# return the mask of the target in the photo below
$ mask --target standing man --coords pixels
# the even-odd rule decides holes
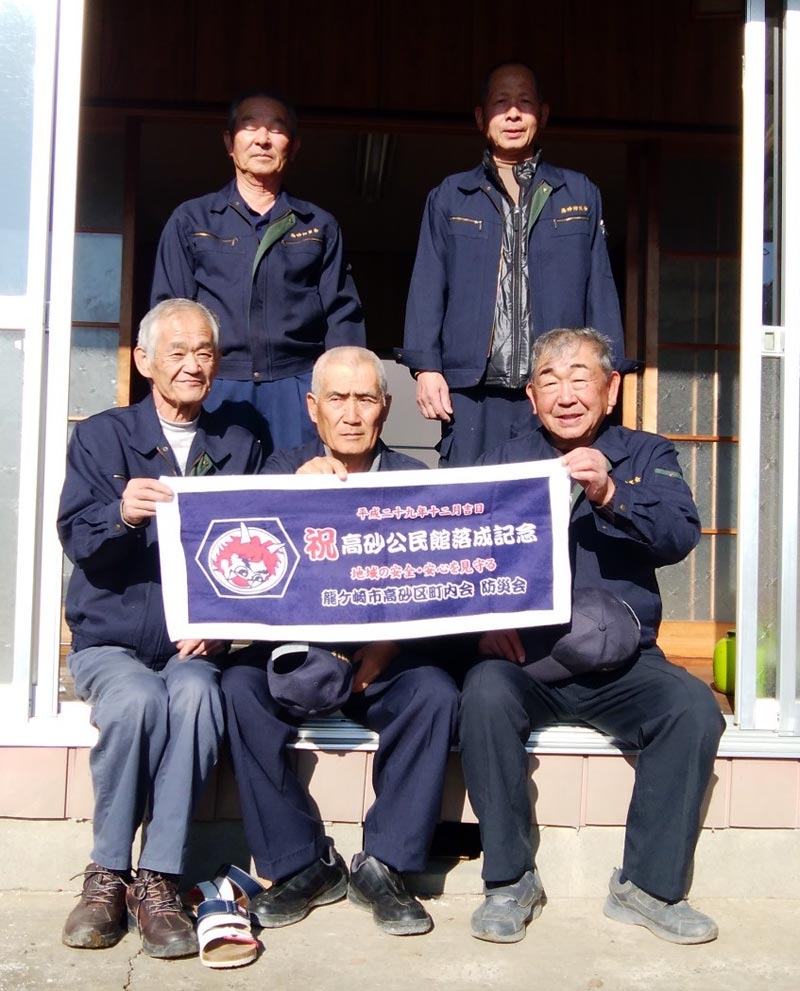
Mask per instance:
[[[177,296],[200,300],[218,316],[221,330],[221,363],[207,407],[212,410],[225,401],[251,404],[266,421],[273,448],[295,447],[316,436],[304,407],[313,363],[327,347],[365,344],[365,333],[360,300],[344,257],[340,230],[335,218],[310,202],[297,199],[283,190],[285,172],[300,148],[295,111],[283,98],[258,90],[233,100],[223,141],[234,166],[234,179],[220,191],[181,204],[167,221],[158,246],[150,303]]]
[[[242,805],[244,827],[257,873],[275,883],[250,903],[262,927],[273,928],[301,921],[311,909],[347,896],[352,903],[371,912],[379,929],[393,935],[423,934],[433,926],[424,906],[407,891],[401,874],[425,868],[429,846],[439,814],[448,754],[454,737],[459,694],[451,677],[431,663],[416,640],[405,644],[386,641],[345,647],[355,665],[352,696],[341,706],[345,714],[380,734],[373,764],[375,800],[364,821],[364,849],[353,857],[349,872],[327,835],[285,752],[298,723],[271,695],[266,664],[267,648],[252,664],[229,667],[223,679],[233,762]],[[424,468],[424,464],[386,447],[379,438],[390,407],[383,364],[375,354],[363,348],[343,347],[326,352],[315,365],[308,407],[319,438],[296,450],[275,453],[264,468],[266,473],[335,474],[345,481],[349,473]]]
[[[440,466],[472,466],[483,452],[512,437],[520,425],[529,428],[529,405],[525,394],[531,346],[536,337],[556,327],[593,326],[610,338],[615,367],[627,371],[618,298],[609,263],[599,190],[584,175],[545,163],[535,142],[550,114],[532,70],[522,63],[504,63],[490,72],[483,85],[474,118],[488,145],[481,166],[449,177],[428,195],[407,304],[404,345],[397,358],[411,369],[417,381],[416,402],[423,417],[441,421]]]
[[[172,500],[172,491],[159,476],[258,473],[263,460],[260,444],[251,434],[202,409],[218,363],[218,327],[214,317],[203,305],[186,299],[159,303],[142,319],[134,356],[138,370],[151,384],[151,394],[135,406],[107,410],[76,425],[70,443],[58,521],[59,537],[74,567],[67,594],[66,617],[73,636],[68,662],[77,697],[88,702],[99,737],[90,757],[94,794],[92,861],[86,866],[82,895],[63,928],[62,940],[67,946],[96,949],[111,946],[124,935],[126,914],[141,933],[144,951],[152,957],[171,958],[197,954],[195,930],[181,906],[178,889],[192,813],[215,762],[225,723],[216,659],[228,648],[221,641],[197,640],[170,641],[164,617],[155,513],[158,503]],[[133,839],[147,812],[137,873],[131,876]]]
[[[540,426],[486,454],[481,464],[513,463],[558,457],[574,482],[569,538],[574,590],[602,590],[632,607],[640,623],[639,648],[612,670],[600,670],[545,682],[537,677],[539,658],[526,655],[526,639],[515,630],[488,632],[479,639],[480,661],[466,675],[460,713],[461,758],[469,797],[478,818],[484,854],[485,902],[473,913],[471,935],[491,942],[512,942],[524,938],[526,924],[540,913],[545,892],[533,862],[526,742],[532,729],[559,722],[584,722],[638,750],[636,777],[627,819],[622,869],[613,872],[604,914],[617,921],[644,926],[661,938],[676,943],[701,943],[717,938],[717,924],[684,901],[700,823],[700,812],[725,722],[708,686],[666,660],[656,641],[662,610],[655,569],[683,560],[701,536],[698,513],[671,443],[660,436],[609,424],[608,418],[617,400],[620,376],[613,368],[607,340],[593,330],[554,330],[535,341],[527,393]]]

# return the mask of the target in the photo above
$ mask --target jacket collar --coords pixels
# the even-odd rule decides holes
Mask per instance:
[[[538,185],[541,180],[545,180],[552,188],[556,189],[566,184],[566,177],[563,170],[546,162],[540,157],[538,163],[534,182],[534,186]],[[489,181],[484,163],[482,163],[471,170],[462,174],[459,178],[458,187],[465,192],[472,192],[486,187]],[[535,154],[541,154],[541,149],[536,148]]]
[[[211,197],[210,208],[211,213],[224,213],[226,209],[231,208],[245,216],[249,215],[249,209],[239,193],[235,178]],[[314,207],[307,201],[299,199],[288,193],[284,188],[280,190],[272,210],[275,220],[291,210],[301,219],[309,222],[314,216]]]
[[[225,439],[225,431],[219,429],[216,416],[202,408],[187,465],[187,474],[208,474],[214,469],[219,471],[230,456],[230,445]],[[131,447],[145,458],[155,458],[159,453],[165,457],[165,465],[174,466],[174,456],[164,436],[152,396],[148,396],[131,408],[133,419],[130,441]],[[196,463],[197,468],[193,473],[192,468]]]
[[[602,452],[606,457],[613,467],[630,458],[630,453],[625,442],[624,428],[605,420],[601,425],[600,429],[594,441],[590,446]],[[534,437],[539,436],[542,442],[548,445],[556,455],[560,456],[558,449],[553,446],[550,436],[540,424],[529,436]]]

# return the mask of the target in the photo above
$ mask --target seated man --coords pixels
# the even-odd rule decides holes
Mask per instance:
[[[447,758],[455,731],[458,694],[452,679],[420,653],[418,641],[407,645],[391,642],[367,643],[355,649],[353,693],[343,707],[345,714],[381,734],[373,766],[374,803],[365,819],[363,851],[354,856],[349,872],[333,847],[287,759],[286,748],[298,723],[269,694],[265,649],[261,663],[229,667],[223,680],[233,761],[241,799],[245,831],[258,874],[276,882],[250,905],[262,926],[272,928],[300,921],[314,907],[348,896],[353,903],[371,911],[378,926],[388,934],[403,935],[426,933],[433,923],[423,906],[406,891],[401,872],[423,870],[439,813]],[[387,448],[379,438],[391,404],[382,363],[371,351],[357,347],[338,347],[325,352],[315,364],[307,408],[320,437],[300,448],[272,454],[263,471],[270,473],[334,473],[345,479],[348,472],[381,471],[426,467],[420,462]]]
[[[559,722],[584,722],[638,749],[635,784],[628,813],[622,869],[613,872],[604,914],[618,921],[645,926],[661,938],[678,943],[699,943],[717,938],[716,924],[683,900],[700,825],[700,810],[725,722],[707,686],[667,660],[655,642],[662,613],[655,568],[681,561],[696,545],[700,532],[698,513],[671,444],[662,437],[613,425],[607,419],[617,400],[620,378],[611,365],[607,340],[591,329],[550,331],[535,342],[527,394],[542,425],[482,456],[482,464],[512,463],[559,457],[574,482],[569,538],[574,590],[603,589],[632,606],[640,621],[639,647],[622,666],[548,683],[538,680],[518,630],[488,632],[479,639],[480,660],[466,676],[460,712],[461,755],[468,793],[479,822],[484,854],[485,901],[472,916],[472,936],[499,943],[523,939],[527,922],[541,913],[544,891],[533,861],[526,742],[532,729]]]
[[[215,763],[225,722],[216,658],[226,647],[221,641],[169,641],[163,609],[155,513],[157,504],[172,499],[172,490],[157,479],[163,475],[258,472],[264,460],[259,443],[249,433],[202,409],[218,364],[218,326],[215,318],[203,305],[186,300],[167,300],[154,307],[141,322],[134,358],[138,369],[151,383],[151,395],[133,407],[110,409],[77,424],[71,439],[58,519],[59,536],[74,567],[67,594],[66,615],[73,637],[68,662],[78,697],[92,704],[91,720],[100,733],[90,758],[94,792],[94,845],[81,896],[63,928],[62,941],[72,947],[97,948],[112,946],[125,933],[125,910],[141,931],[145,953],[155,957],[181,957],[198,952],[193,925],[182,909],[177,890],[193,808]],[[131,877],[132,843],[148,810],[136,878]]]

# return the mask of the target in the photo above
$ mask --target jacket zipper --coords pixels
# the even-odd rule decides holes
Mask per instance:
[[[482,221],[477,219],[464,217],[460,216],[450,216],[449,219],[451,221],[458,221],[472,224],[478,227],[479,230],[482,230]]]
[[[197,231],[190,236],[197,237],[210,238],[221,243],[233,246],[237,244],[239,239],[238,237],[226,238],[221,238],[209,232]]]
[[[520,276],[522,263],[522,248],[521,211],[519,205],[515,204],[513,211],[512,280],[512,333],[511,340],[512,346],[510,375],[512,382],[517,379],[520,368],[520,351],[522,347],[522,326],[521,295],[520,288],[522,281]],[[517,347],[513,348],[516,341]]]

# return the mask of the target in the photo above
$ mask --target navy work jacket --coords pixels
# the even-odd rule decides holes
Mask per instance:
[[[611,508],[601,511],[582,494],[573,507],[569,529],[569,544],[574,588],[604,587],[633,608],[641,624],[641,648],[655,645],[662,614],[662,603],[655,572],[657,568],[682,561],[698,543],[700,532],[699,516],[692,494],[681,473],[674,446],[662,436],[605,423],[591,446],[603,452],[610,463],[609,473],[616,486]],[[478,464],[504,464],[551,459],[561,454],[553,448],[544,429],[539,427],[484,454]]]
[[[366,345],[362,307],[348,266],[344,260],[341,233],[334,216],[281,190],[270,213],[270,220],[261,238],[255,228],[256,217],[251,213],[233,181],[218,192],[188,201],[176,208],[164,228],[157,250],[150,305],[172,297],[194,299],[206,305],[221,320],[219,378],[243,381],[270,381],[309,372],[320,353],[338,345]]]
[[[501,252],[503,217],[500,191],[489,181],[482,165],[470,171],[448,177],[429,194],[424,213],[407,304],[403,347],[396,352],[399,361],[412,369],[442,372],[450,388],[462,389],[478,385],[485,372],[491,347]],[[631,365],[623,364],[624,344],[618,297],[605,244],[600,193],[584,174],[541,163],[536,171],[528,228],[528,271],[533,339],[555,328],[593,327],[611,339],[615,366],[626,372]]]
[[[263,474],[291,474],[308,461],[316,457],[324,457],[326,453],[324,443],[317,438],[300,447],[274,452],[267,460],[261,472]],[[381,457],[379,471],[427,469],[427,465],[419,460],[392,449],[379,440],[378,447]]]
[[[126,526],[120,515],[122,493],[131,478],[181,475],[173,453],[164,437],[151,396],[133,406],[106,410],[76,425],[68,449],[66,475],[59,508],[58,531],[65,552],[75,566],[68,587],[65,614],[73,636],[73,651],[106,644],[129,648],[148,666],[161,667],[176,651],[168,636],[164,613],[155,517],[139,527]],[[260,442],[242,427],[229,424],[219,414],[202,411],[187,463],[186,474],[258,474],[264,459]]]

